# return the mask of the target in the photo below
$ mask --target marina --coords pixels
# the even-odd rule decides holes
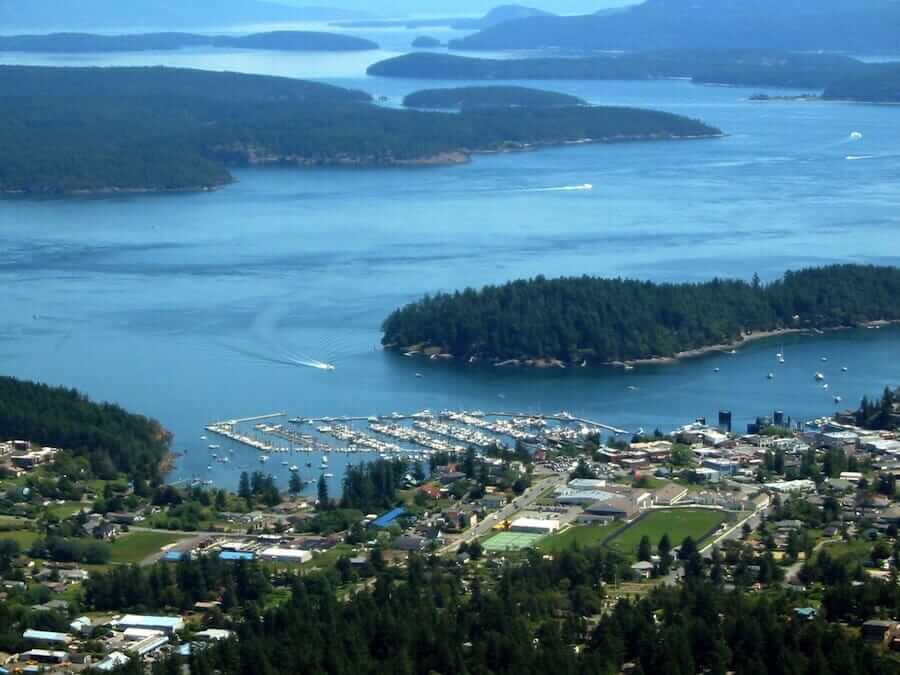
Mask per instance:
[[[435,414],[428,409],[409,414],[393,413],[384,416],[294,417],[287,420],[294,430],[282,424],[260,423],[247,428],[253,421],[287,418],[286,412],[214,422],[205,427],[206,431],[257,451],[266,456],[276,453],[322,453],[325,467],[328,453],[372,453],[385,457],[396,455],[426,456],[433,453],[463,453],[471,446],[483,453],[492,449],[508,449],[519,443],[525,443],[532,447],[556,446],[581,440],[588,436],[605,434],[622,435],[629,432],[610,425],[573,416],[565,412],[549,415],[503,412],[461,411],[445,410]]]

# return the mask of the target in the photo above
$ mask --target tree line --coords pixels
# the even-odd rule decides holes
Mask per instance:
[[[580,140],[633,140],[711,136],[721,132],[698,121],[672,114],[638,109],[575,106],[549,109],[529,108],[474,110],[456,114],[394,109],[372,105],[366,93],[281,78],[157,68],[90,69],[70,68],[0,67],[0,89],[9,94],[0,101],[0,192],[53,193],[112,190],[171,190],[219,187],[232,179],[227,167],[265,164],[385,166],[426,161],[453,155]]]
[[[869,320],[900,320],[900,269],[892,267],[837,265],[784,273],[784,277],[769,284],[717,278],[703,283],[656,283],[633,280],[580,277],[549,279],[543,277],[426,297],[392,313],[383,323],[383,345],[403,348],[426,343],[458,357],[475,357],[495,360],[553,358],[572,363],[584,359],[602,362],[672,356],[683,351],[737,341],[748,331],[770,331],[780,329],[823,329],[858,325]]]
[[[168,451],[170,436],[157,421],[127,412],[119,406],[107,403],[95,403],[74,389],[59,388],[0,376],[0,438],[25,440],[70,451],[74,456],[88,458],[93,474],[101,478],[112,479],[122,472],[134,479],[159,479],[159,465]]]

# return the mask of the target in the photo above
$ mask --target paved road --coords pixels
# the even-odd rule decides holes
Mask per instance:
[[[727,540],[735,540],[741,538],[744,524],[749,524],[751,528],[755,528],[760,523],[765,512],[770,504],[770,500],[766,499],[756,510],[740,519],[730,528],[721,534],[713,538],[711,542],[703,547],[700,552],[705,558],[710,558],[712,553],[713,547]]]
[[[519,512],[526,511],[551,487],[556,487],[567,482],[568,476],[564,474],[554,474],[535,483],[520,496],[500,510],[489,515],[474,528],[470,528],[461,536],[438,551],[439,554],[448,554],[454,552],[463,542],[467,543],[490,533],[496,524],[511,519]]]

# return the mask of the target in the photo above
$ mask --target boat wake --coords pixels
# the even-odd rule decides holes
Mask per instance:
[[[220,345],[233,352],[240,355],[267,363],[292,367],[300,367],[309,368],[326,371],[332,371],[336,370],[335,365],[330,363],[313,359],[305,359],[289,353],[283,355],[273,354],[269,354],[238,346],[230,343],[220,342]]]
[[[589,183],[568,186],[537,188],[527,188],[516,191],[520,192],[564,192],[587,191],[593,190],[593,185]]]
[[[873,159],[876,157],[872,155],[849,155],[844,158],[848,161],[857,161],[864,160]]]

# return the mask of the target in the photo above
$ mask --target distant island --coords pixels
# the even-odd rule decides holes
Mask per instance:
[[[797,330],[821,330],[861,325],[867,322],[900,320],[900,268],[850,265],[839,265],[789,272],[772,284],[718,279],[703,283],[659,284],[635,280],[588,277],[549,279],[542,277],[474,290],[430,296],[394,312],[383,323],[383,345],[393,350],[511,365],[556,365],[624,363],[645,360],[668,360],[731,347],[746,339]]]
[[[276,31],[242,36],[220,36],[185,33],[154,33],[119,35],[104,35],[85,33],[56,33],[45,35],[0,36],[0,52],[53,53],[89,53],[173,50],[195,47],[231,48],[290,51],[362,51],[379,49],[375,42],[356,37],[322,32],[298,31]]]
[[[872,66],[856,59],[839,55],[794,53],[775,50],[719,49],[677,49],[625,54],[562,58],[485,59],[446,54],[412,53],[378,62],[369,67],[368,74],[381,77],[454,80],[643,80],[688,78],[698,83],[822,89],[839,78],[853,78],[869,72]]]
[[[458,109],[518,107],[547,108],[586,105],[585,101],[577,97],[555,92],[523,87],[484,86],[456,88],[423,90],[413,93],[404,98],[403,105],[410,108],[431,109]]]
[[[434,37],[426,36],[419,36],[412,41],[411,46],[414,48],[424,49],[442,47],[442,42]]]
[[[0,193],[69,193],[115,191],[153,191],[211,189],[232,181],[228,167],[268,165],[311,166],[397,166],[465,163],[471,154],[533,149],[548,145],[707,138],[719,136],[722,132],[699,121],[663,112],[622,108],[588,107],[474,109],[456,114],[393,109],[373,105],[369,94],[327,85],[284,78],[166,68],[58,68],[0,66],[0,154]]]
[[[692,0],[648,0],[617,12],[578,16],[533,16],[505,22],[486,28],[478,33],[451,42],[451,48],[466,50],[527,50],[553,48],[569,50],[638,50],[684,48],[760,48],[799,51],[839,51],[851,53],[897,52],[900,21],[900,4],[882,0]]]
[[[437,17],[418,19],[368,19],[332,22],[333,26],[344,28],[403,28],[412,29],[432,27],[447,27],[457,30],[479,30],[495,26],[505,22],[534,17],[549,17],[555,15],[539,9],[517,5],[505,5],[496,7],[480,18]]]

